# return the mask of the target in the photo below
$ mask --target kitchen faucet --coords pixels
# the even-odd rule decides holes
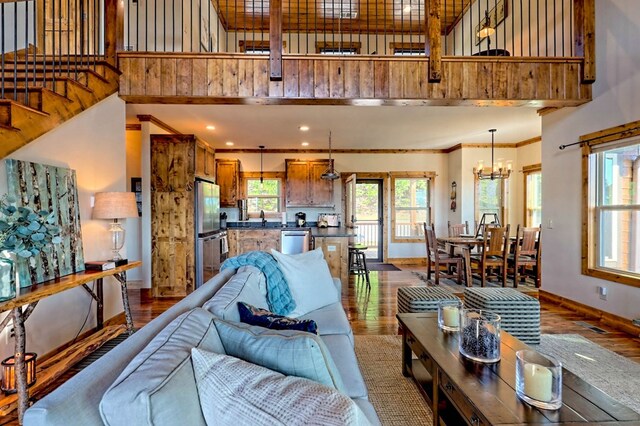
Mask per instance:
[[[260,213],[260,217],[262,220],[262,227],[265,227],[266,222],[267,222],[265,218],[264,210],[261,210]]]

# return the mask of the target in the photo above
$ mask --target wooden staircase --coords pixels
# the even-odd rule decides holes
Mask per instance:
[[[86,63],[87,59],[66,58],[63,62],[52,62],[50,58],[37,57],[29,59],[28,63],[5,61],[2,85],[4,89],[0,99],[0,159],[3,158],[69,119],[118,91],[118,84],[120,71],[105,61]]]

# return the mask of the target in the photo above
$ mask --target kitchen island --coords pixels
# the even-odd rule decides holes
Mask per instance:
[[[349,276],[348,259],[348,246],[356,235],[355,229],[342,227],[319,228],[315,226],[296,227],[292,224],[283,228],[279,222],[267,222],[264,227],[259,221],[231,222],[228,227],[229,255],[231,257],[253,250],[259,250],[268,252],[272,249],[280,250],[281,230],[309,230],[311,234],[311,249],[321,247],[331,272],[332,276],[340,278],[343,284],[343,289],[347,288]],[[309,223],[310,226],[316,223]]]

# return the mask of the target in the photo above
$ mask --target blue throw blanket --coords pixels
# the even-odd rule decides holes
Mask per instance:
[[[295,309],[296,305],[294,301],[285,278],[276,261],[270,254],[260,251],[251,251],[235,257],[227,259],[222,265],[221,270],[232,268],[236,269],[242,266],[251,265],[261,270],[264,274],[266,278],[267,292],[267,300],[270,310],[274,313],[281,315],[287,315]]]

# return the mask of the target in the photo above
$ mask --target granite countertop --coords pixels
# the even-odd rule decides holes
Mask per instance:
[[[336,227],[320,228],[314,227],[316,228],[311,228],[311,233],[313,237],[353,237],[357,235],[355,228],[340,227]]]
[[[264,227],[259,221],[247,221],[243,222],[229,222],[227,228],[230,230],[289,230],[309,230],[312,237],[351,237],[356,236],[356,231],[352,228],[340,227],[318,228],[315,222],[307,222],[308,226],[302,227],[296,227],[293,222],[289,222],[286,227],[283,227],[280,222],[266,222]]]

